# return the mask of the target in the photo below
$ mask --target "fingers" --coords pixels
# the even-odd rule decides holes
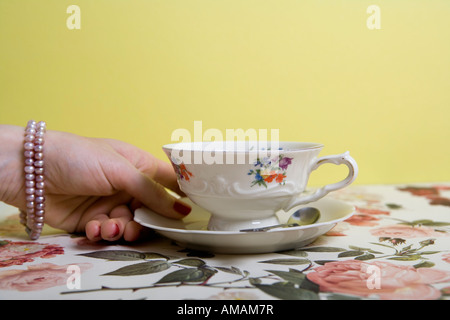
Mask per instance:
[[[102,240],[101,233],[101,223],[109,218],[105,215],[101,215],[103,216],[97,216],[95,220],[91,220],[86,224],[85,229],[86,236],[89,240],[94,241],[98,241]]]
[[[186,216],[191,210],[190,206],[172,196],[166,191],[162,185],[151,179],[145,174],[141,172],[130,164],[122,166],[119,170],[114,171],[112,175],[109,175],[109,181],[119,190],[123,190],[149,208],[160,214],[170,218],[180,219]]]
[[[117,161],[114,165],[104,166],[103,169],[106,178],[116,190],[123,190],[149,208],[160,214],[170,218],[180,219],[187,215],[191,210],[190,206],[176,199],[167,192],[163,186],[165,186],[174,190],[180,192],[176,179],[176,175],[171,165],[132,145],[120,141],[110,140],[104,140],[117,152],[122,156],[124,161]]]
[[[170,164],[156,158],[142,150],[126,143],[114,140],[104,140],[116,151],[108,156],[108,161],[99,162],[105,180],[111,186],[113,191],[125,194],[133,198],[134,207],[140,203],[162,215],[171,218],[180,219],[186,216],[191,210],[190,206],[170,195],[163,186],[167,187],[179,192],[175,172]],[[85,229],[88,239],[95,241],[102,239],[113,241],[123,237],[127,240],[136,239],[144,228],[133,221],[133,215],[128,207],[116,203],[113,209],[97,212],[86,219]]]
[[[153,179],[158,182],[162,184],[164,186],[174,191],[180,195],[183,195],[183,193],[180,189],[177,181],[177,177],[173,168],[171,164],[155,158],[156,163],[157,167],[156,171],[154,173]]]
[[[133,215],[128,207],[124,205],[120,205],[112,210],[109,216],[105,214],[100,214],[86,224],[85,230],[87,238],[92,241],[97,241],[101,240],[114,241],[118,240],[122,238],[126,241],[136,241],[145,234],[146,228],[133,221]]]
[[[171,164],[155,157],[151,154],[133,145],[118,140],[110,139],[101,139],[107,143],[116,151],[131,163],[137,169],[145,174],[150,178],[161,184],[165,187],[170,189],[181,195],[182,193],[177,182],[177,178],[174,170]]]

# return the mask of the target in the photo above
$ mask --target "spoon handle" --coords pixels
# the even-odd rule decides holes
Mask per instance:
[[[290,227],[299,226],[299,224],[297,223],[292,223],[288,224],[284,223],[286,224],[281,224],[264,227],[258,228],[243,229],[239,231],[242,232],[263,232],[276,228],[286,227]]]

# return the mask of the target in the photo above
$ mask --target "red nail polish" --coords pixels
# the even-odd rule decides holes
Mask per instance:
[[[188,215],[191,211],[191,207],[184,203],[179,201],[175,201],[173,207],[173,209],[184,216]]]
[[[112,238],[117,236],[120,232],[119,226],[116,224],[113,225],[115,226],[114,231],[112,237]]]

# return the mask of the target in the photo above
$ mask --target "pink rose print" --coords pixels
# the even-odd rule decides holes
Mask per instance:
[[[450,263],[450,253],[446,253],[448,254],[444,254],[442,258],[442,260],[446,262],[446,263]]]
[[[376,217],[369,215],[362,215],[356,214],[344,221],[348,223],[355,226],[377,226],[380,219]]]
[[[356,207],[356,210],[358,213],[370,215],[390,215],[390,212],[386,210],[382,210],[377,208],[365,207]]]
[[[446,236],[447,234],[440,232],[435,231],[434,228],[425,226],[413,226],[397,224],[399,225],[395,225],[385,226],[370,230],[371,234],[375,236],[382,237],[400,238],[407,239],[411,238],[430,237],[437,237]]]
[[[369,207],[356,207],[356,214],[344,221],[350,224],[356,226],[365,226],[370,227],[377,226],[380,219],[377,215],[390,215],[390,211],[382,210],[377,208]]]
[[[64,265],[60,266],[49,263],[29,266],[26,270],[6,270],[0,272],[0,290],[6,290],[29,291],[41,290],[62,285],[66,285],[71,273],[67,273],[67,268],[72,265]],[[82,272],[91,267],[92,265],[88,263],[79,263],[78,265]]]
[[[51,258],[57,255],[64,254],[64,250],[61,246],[49,244],[44,244],[36,242],[14,242],[6,240],[4,241],[0,241],[0,267],[6,267],[14,265],[21,265],[25,263],[34,261],[34,258]]]
[[[420,187],[408,186],[410,187],[400,188],[398,190],[410,192],[412,195],[424,197],[430,200],[430,205],[437,205],[450,206],[450,199],[445,197],[441,196],[440,191],[446,191],[450,190],[450,186],[442,186],[424,187]]]
[[[319,285],[321,291],[362,296],[367,297],[375,295],[384,300],[394,299],[399,300],[428,300],[440,298],[441,292],[429,284],[446,282],[450,280],[450,272],[446,271],[429,268],[415,268],[411,266],[396,265],[388,262],[382,262],[378,261],[369,263],[357,260],[349,260],[345,261],[335,261],[326,263],[322,266],[317,267],[311,272],[307,274],[307,278],[311,281]],[[368,285],[369,277],[373,277],[373,272],[368,272],[370,266],[380,269],[380,284],[379,288],[375,288]]]

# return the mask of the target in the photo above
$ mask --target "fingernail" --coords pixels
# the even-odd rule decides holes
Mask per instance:
[[[184,203],[180,201],[175,201],[173,207],[173,209],[179,213],[184,216],[188,215],[191,211],[191,207]]]
[[[119,234],[120,230],[117,224],[114,224],[114,231],[112,236],[110,237],[114,238],[115,237]]]

